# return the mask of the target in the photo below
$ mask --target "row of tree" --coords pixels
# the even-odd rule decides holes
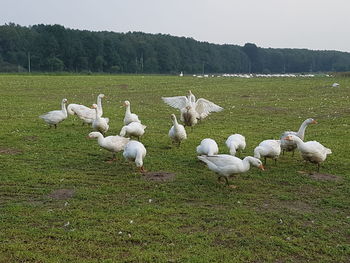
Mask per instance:
[[[148,34],[140,32],[117,33],[113,32],[95,32],[69,29],[59,25],[37,25],[25,27],[11,23],[0,26],[0,72],[34,71],[45,72],[65,71],[70,72],[91,72],[128,73],[161,73],[172,74],[182,71],[189,74],[198,73],[273,73],[350,71],[350,53],[335,51],[316,51],[304,49],[282,49],[260,48],[251,43],[247,43],[243,47],[235,45],[220,45],[197,41],[191,38],[177,37],[161,34]]]

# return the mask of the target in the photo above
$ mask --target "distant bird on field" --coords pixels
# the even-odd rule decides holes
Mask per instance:
[[[64,98],[61,103],[61,110],[57,110],[51,111],[39,116],[41,118],[48,124],[49,124],[49,127],[53,126],[56,128],[57,128],[57,124],[61,122],[67,118],[67,111],[66,107],[67,99]]]
[[[104,134],[108,131],[109,127],[108,122],[109,124],[109,118],[104,118],[101,113],[100,110],[96,104],[93,104],[92,108],[95,109],[96,113],[96,117],[93,121],[92,124],[92,128],[97,131],[102,132],[100,133]]]
[[[126,109],[124,120],[124,125],[127,125],[132,122],[137,122],[141,123],[141,122],[136,114],[132,113],[131,112],[130,107],[130,103],[129,101],[125,101],[123,105],[127,108]]]
[[[105,137],[99,132],[93,132],[89,133],[88,138],[97,138],[99,146],[113,153],[113,157],[112,159],[113,161],[116,157],[116,153],[122,151],[130,140],[131,139],[120,136],[111,136]]]
[[[138,122],[132,122],[127,125],[123,126],[120,132],[120,136],[133,136],[138,138],[139,141],[141,136],[142,137],[145,132],[146,126]]]
[[[219,151],[217,143],[216,144],[215,140],[208,138],[202,140],[199,146],[197,146],[196,150],[198,155],[206,155],[210,156],[218,154],[218,150]]]
[[[135,161],[136,166],[139,168],[140,172],[145,172],[143,164],[143,160],[145,157],[147,152],[146,149],[142,143],[137,141],[131,140],[126,144],[123,154],[124,158],[131,161]]]
[[[299,137],[302,140],[304,140],[305,132],[306,129],[309,124],[317,124],[317,121],[311,118],[308,118],[302,123],[298,131],[298,132],[291,131],[287,131],[283,133],[280,139],[281,139],[281,148],[284,154],[284,151],[293,151],[293,155],[294,155],[294,151],[297,147],[297,145],[295,141],[291,140],[285,140],[286,137],[290,135],[294,135]]]
[[[327,155],[332,153],[331,149],[324,147],[323,145],[316,141],[311,141],[305,142],[297,136],[293,135],[290,135],[285,138],[285,140],[295,142],[297,145],[297,147],[301,154],[304,160],[312,163],[317,164],[318,170],[318,172],[320,168],[320,164],[326,160],[327,156]]]
[[[341,85],[338,83],[334,83],[333,82],[332,87],[339,87]]]
[[[235,156],[237,151],[243,151],[246,147],[246,141],[244,136],[240,134],[231,134],[227,139],[225,143],[229,149],[230,154],[234,156]]]
[[[84,123],[88,124],[92,124],[93,121],[96,117],[96,113],[95,109],[90,108],[80,104],[69,104],[67,108],[68,113],[71,115],[77,114],[76,115],[83,121],[83,125]],[[103,114],[102,101],[102,100],[105,96],[104,94],[99,94],[97,97],[97,106],[102,117]]]
[[[270,158],[274,160],[275,160],[275,165],[277,160],[281,152],[281,140],[263,140],[254,150],[254,157],[260,159],[263,157],[264,159],[264,163],[266,166],[266,158]]]
[[[174,142],[172,143],[177,143],[179,146],[181,142],[181,141],[187,139],[187,134],[185,129],[184,126],[178,123],[175,115],[173,114],[172,113],[171,117],[173,124],[173,125],[170,129],[168,134],[171,139]]]
[[[213,171],[219,175],[218,180],[220,181],[221,177],[224,177],[227,185],[229,186],[228,177],[234,174],[245,173],[250,169],[250,165],[256,166],[262,170],[265,170],[260,160],[256,158],[249,156],[245,157],[242,161],[240,158],[230,155],[224,154],[218,154],[220,155],[206,156],[198,156],[198,159],[206,163],[209,169]]]
[[[201,120],[208,116],[212,112],[218,112],[223,110],[223,108],[219,106],[208,100],[201,98],[197,100],[190,90],[188,96],[163,97],[162,96],[162,100],[171,107],[179,109],[181,113],[181,121],[184,122],[185,126],[192,126],[196,124],[198,120]]]

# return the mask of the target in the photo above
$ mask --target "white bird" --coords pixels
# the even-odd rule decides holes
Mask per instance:
[[[302,123],[298,131],[298,132],[291,131],[287,131],[283,133],[280,139],[281,139],[281,148],[284,154],[284,151],[293,151],[293,155],[294,155],[294,151],[297,147],[297,145],[295,141],[287,140],[285,140],[286,137],[290,135],[294,135],[299,137],[302,140],[304,140],[305,132],[306,129],[309,124],[317,124],[317,121],[311,118],[308,118]]]
[[[145,132],[146,126],[138,122],[132,122],[127,125],[123,126],[121,130],[119,135],[122,136],[134,136],[138,138],[138,140],[142,137]]]
[[[326,160],[327,156],[327,155],[332,153],[331,149],[324,147],[323,145],[316,141],[311,141],[305,142],[297,136],[293,135],[290,135],[285,138],[285,140],[292,141],[296,142],[298,150],[299,150],[301,154],[303,159],[312,163],[317,164],[318,170],[318,172],[320,168],[320,164]]]
[[[206,155],[210,156],[218,154],[218,146],[214,139],[207,138],[202,140],[199,146],[197,146],[196,150],[198,155]]]
[[[135,161],[136,166],[140,169],[140,172],[144,172],[143,159],[145,158],[146,154],[146,149],[142,143],[134,140],[130,140],[126,145],[123,154],[124,158],[131,161]]]
[[[129,101],[124,101],[124,105],[126,108],[126,110],[124,120],[124,125],[127,125],[132,122],[137,122],[141,123],[141,122],[136,114],[132,113],[131,114],[130,103]]]
[[[57,124],[61,122],[67,118],[67,116],[68,116],[66,107],[67,99],[63,98],[61,104],[61,110],[57,110],[51,111],[39,116],[42,119],[48,124],[49,124],[50,129],[52,125],[56,128],[57,128]]]
[[[232,175],[246,172],[250,169],[250,165],[256,166],[262,170],[264,170],[263,164],[259,159],[249,156],[245,157],[243,160],[237,157],[231,155],[225,154],[218,154],[220,155],[206,156],[197,156],[199,160],[203,161],[207,164],[208,168],[218,174],[218,180],[220,181],[221,177],[224,177],[227,185],[229,185],[228,181],[228,177]]]
[[[109,121],[109,119],[108,118],[104,118],[102,117],[98,107],[96,104],[93,104],[92,108],[95,109],[96,113],[96,117],[93,121],[92,124],[92,128],[95,130],[100,132],[104,134],[105,133],[108,131],[109,127],[108,123]]]
[[[223,108],[219,106],[208,100],[201,98],[197,100],[190,90],[188,96],[163,97],[162,96],[162,100],[171,107],[179,109],[181,113],[181,119],[185,124],[187,126],[192,126],[196,124],[198,120],[204,119],[206,117],[212,112],[218,112],[223,110]]]
[[[175,115],[173,114],[171,114],[171,118],[173,123],[173,125],[170,129],[168,134],[171,139],[172,139],[173,143],[178,143],[179,146],[181,142],[181,141],[187,139],[187,134],[185,129],[184,126],[178,123]]]
[[[281,140],[263,140],[254,150],[254,157],[260,159],[263,157],[264,157],[264,163],[266,166],[266,158],[270,158],[275,160],[275,164],[281,152]]]
[[[80,104],[69,104],[67,108],[68,113],[72,115],[76,114],[83,122],[84,125],[84,123],[88,124],[92,124],[93,121],[96,117],[96,112],[95,110]],[[102,99],[106,96],[103,94],[99,94],[97,97],[97,106],[101,115],[99,116],[103,116]]]
[[[332,87],[339,87],[341,85],[338,83],[334,83],[333,82]]]
[[[237,151],[243,151],[246,147],[246,141],[244,136],[240,134],[231,134],[227,139],[225,143],[229,149],[230,154],[234,156],[235,156]]]
[[[130,139],[121,136],[115,135],[117,136],[111,136],[105,137],[99,132],[92,132],[87,136],[90,138],[97,138],[99,146],[113,153],[113,159],[117,158],[116,157],[116,153],[121,151],[123,150]]]

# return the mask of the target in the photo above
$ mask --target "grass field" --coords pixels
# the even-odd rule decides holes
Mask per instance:
[[[52,76],[0,75],[1,108],[0,145],[0,262],[350,262],[350,146],[350,110],[349,106],[350,78],[284,78],[262,79],[204,78],[161,76]],[[218,183],[216,175],[196,159],[195,148],[203,138],[210,137],[218,142],[220,153],[229,153],[224,143],[229,134],[240,133],[246,136],[247,147],[242,156],[251,155],[260,141],[273,138],[278,139],[283,131],[298,129],[304,119],[314,117],[319,124],[309,126],[306,132],[306,140],[316,140],[333,150],[316,177],[301,171],[315,169],[310,163],[305,168],[298,153],[294,157],[289,153],[281,156],[276,167],[270,160],[264,173],[253,167],[249,172],[230,179],[238,187],[233,189]],[[147,127],[143,142],[147,149],[147,155],[144,161],[145,169],[152,172],[167,172],[176,174],[172,180],[161,182],[150,180],[138,173],[134,164],[129,164],[118,154],[119,161],[112,163],[105,162],[112,154],[100,149],[96,141],[85,139],[91,129],[75,117],[70,116],[55,129],[51,129],[37,116],[50,110],[60,109],[60,101],[65,97],[71,103],[92,104],[100,92],[109,97],[103,101],[104,115],[111,120],[108,135],[119,134],[125,112],[120,103],[126,99],[131,102],[131,108]],[[179,112],[162,103],[161,96],[186,95],[189,89],[198,97],[207,98],[225,108],[223,112],[213,114],[188,132],[188,139],[179,148],[172,147],[167,134],[171,125],[170,114]],[[341,84],[340,88],[331,88],[333,81]],[[61,195],[54,191],[66,189]]]

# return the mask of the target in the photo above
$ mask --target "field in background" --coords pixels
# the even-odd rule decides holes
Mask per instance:
[[[0,75],[1,108],[0,143],[0,262],[137,262],[307,262],[350,262],[350,175],[349,168],[350,78],[273,78],[269,79],[205,78],[157,76],[35,76]],[[319,124],[307,127],[306,140],[316,140],[333,150],[316,177],[303,172],[314,169],[314,165],[303,166],[299,154],[282,156],[275,167],[270,160],[264,173],[252,168],[249,172],[230,179],[238,188],[232,189],[218,183],[216,175],[196,159],[195,148],[203,138],[209,137],[217,141],[221,153],[228,153],[224,141],[231,133],[240,133],[246,136],[247,146],[243,156],[252,155],[254,147],[264,139],[278,138],[283,131],[298,129],[304,119],[314,117]],[[105,162],[112,154],[99,148],[97,141],[85,139],[91,127],[82,126],[80,120],[71,116],[55,129],[49,129],[38,116],[50,110],[59,109],[62,98],[67,98],[70,103],[93,104],[99,92],[108,96],[103,102],[104,116],[111,118],[108,135],[119,134],[125,112],[120,103],[126,99],[131,102],[131,108],[147,127],[143,142],[148,151],[144,164],[148,172],[170,172],[176,176],[168,181],[154,181],[136,172],[135,166],[126,162],[118,155],[119,161],[112,164]],[[191,130],[187,128],[188,138],[179,148],[172,147],[167,134],[171,126],[170,113],[179,113],[161,102],[161,96],[186,95],[189,89],[198,97],[206,98],[225,108],[222,112],[213,114]],[[338,88],[331,87],[334,81],[341,84]]]

